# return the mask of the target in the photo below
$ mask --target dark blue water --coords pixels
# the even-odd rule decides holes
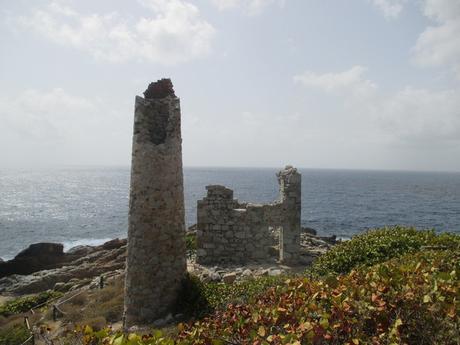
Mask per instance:
[[[129,181],[129,168],[71,168],[55,170],[27,171],[0,171],[0,257],[11,258],[29,244],[42,241],[64,242],[67,248],[79,244],[98,244],[113,237],[126,237]],[[438,173],[326,170],[305,169],[301,171],[303,177],[302,198],[302,224],[318,230],[320,234],[347,237],[370,228],[393,224],[414,225],[420,228],[434,228],[439,231],[460,232],[460,173]],[[235,196],[239,201],[270,202],[278,198],[278,187],[275,175],[277,169],[185,168],[185,181],[186,221],[189,226],[196,221],[196,201],[205,195],[205,186],[209,184],[223,184],[235,190]]]

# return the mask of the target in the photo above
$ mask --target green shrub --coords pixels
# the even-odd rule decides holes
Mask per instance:
[[[231,284],[215,283],[204,283],[194,276],[188,275],[184,282],[181,290],[179,294],[178,302],[174,312],[184,314],[187,318],[196,317],[202,317],[217,309],[221,309],[225,308],[227,304],[234,303],[247,303],[270,287],[275,286],[284,279],[280,277],[271,277],[267,276],[249,279]]]
[[[14,325],[14,326],[6,328],[0,328],[0,344],[5,345],[16,345],[21,344],[29,338],[31,334],[30,333],[23,325]]]
[[[199,317],[209,313],[212,309],[210,305],[206,296],[205,288],[205,284],[200,281],[198,277],[188,274],[184,280],[183,280],[181,288],[179,292],[177,301],[174,310],[175,308],[175,313],[185,314],[183,315],[188,318],[195,317]]]
[[[397,226],[380,229],[372,230],[354,237],[349,241],[344,242],[337,245],[316,260],[309,272],[317,275],[340,274],[348,273],[354,268],[361,266],[370,266],[408,253],[412,253],[418,251],[424,246],[439,247],[446,249],[451,249],[460,248],[460,236],[446,233],[438,235],[432,230],[420,231],[413,228]]]
[[[124,334],[119,331],[114,333],[111,329],[107,328],[99,330],[94,330],[91,326],[87,326],[81,329],[78,329],[76,333],[69,333],[64,340],[71,344],[92,345],[104,344],[102,345],[174,345],[176,344],[175,340],[171,337],[158,330],[153,331],[150,334],[140,335],[134,333],[128,334]]]
[[[296,278],[290,279],[269,290],[247,305],[230,305],[225,309],[191,325],[184,326],[176,341],[180,344],[269,344],[273,345],[282,344],[371,344],[375,345],[402,344],[430,344],[457,345],[460,341],[460,303],[458,299],[460,291],[460,251],[425,251],[408,255],[380,264],[351,271],[349,274],[332,277],[326,281],[321,279]]]
[[[109,345],[178,345],[205,344],[222,345],[226,344],[257,345],[305,344],[352,345],[366,344],[371,345],[410,344],[425,345],[457,345],[460,340],[460,303],[458,299],[460,291],[460,250],[432,250],[410,254],[370,267],[363,267],[348,274],[322,279],[290,278],[256,296],[251,296],[249,304],[231,304],[207,317],[192,324],[178,324],[178,335],[168,337],[158,330],[146,335],[124,334],[106,329],[95,331],[90,327],[83,328],[80,337],[82,345],[104,344]]]
[[[205,284],[205,295],[208,302],[212,309],[224,309],[229,304],[238,304],[249,303],[270,288],[275,286],[285,280],[286,277],[261,276],[233,283],[234,284],[211,283]]]
[[[186,247],[187,251],[196,251],[197,248],[196,235],[195,233],[187,233],[185,239],[186,237]]]
[[[197,245],[196,233],[187,233],[185,238],[186,244],[186,250],[188,259],[191,259],[196,255]]]
[[[38,294],[30,296],[22,297],[9,301],[4,304],[0,306],[0,316],[9,316],[11,315],[29,311],[30,309],[48,301],[50,299],[61,297],[63,293],[52,291],[48,291]]]

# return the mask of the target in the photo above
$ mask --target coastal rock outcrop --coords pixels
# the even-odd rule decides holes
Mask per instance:
[[[54,243],[37,243],[31,245],[27,248],[16,255],[14,259],[4,262],[0,262],[0,278],[13,274],[17,274],[26,275],[41,270],[50,269],[62,266],[69,258],[64,253],[62,244]]]
[[[119,270],[125,268],[126,252],[126,239],[122,240],[117,239],[107,242],[100,246],[81,246],[73,248],[67,253],[61,253],[62,259],[56,267],[42,269],[27,275],[21,274],[17,271],[13,271],[13,273],[0,279],[0,293],[21,294],[35,293],[54,288],[57,283],[67,283],[72,280],[75,285],[82,284],[100,275]],[[34,253],[34,256],[26,255],[26,258],[45,256],[51,247],[48,247],[40,245],[31,245],[33,249],[27,253]],[[40,253],[39,248],[44,248],[44,253]],[[19,255],[14,259],[10,261],[14,261]],[[8,267],[15,267],[11,265]]]
[[[13,274],[6,277],[0,278],[0,295],[37,293],[45,290],[52,289],[59,291],[65,291],[85,285],[102,275],[106,278],[115,275],[119,280],[124,278],[127,244],[127,239],[115,239],[98,246],[77,246],[64,253],[66,263],[60,267],[38,271],[28,275]],[[219,282],[246,279],[254,276],[283,274],[290,272],[303,272],[308,265],[317,257],[329,250],[334,244],[330,238],[323,238],[306,233],[302,233],[300,243],[301,247],[300,260],[298,266],[289,266],[278,263],[278,248],[274,248],[275,255],[265,263],[258,263],[252,262],[245,265],[205,266],[196,263],[193,253],[191,253],[187,264],[189,272],[205,282],[213,281]],[[189,230],[188,234],[194,234],[193,225]],[[41,246],[33,246],[38,249]]]

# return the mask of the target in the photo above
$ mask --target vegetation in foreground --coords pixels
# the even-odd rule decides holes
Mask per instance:
[[[353,270],[349,274],[323,280],[311,280],[307,278],[288,279],[282,284],[270,289],[264,294],[254,299],[253,303],[244,305],[229,305],[225,311],[219,312],[192,325],[184,326],[178,338],[179,342],[185,344],[391,344],[458,344],[460,339],[459,304],[460,253],[456,251],[430,251],[411,254],[371,267]]]
[[[437,235],[432,231],[418,231],[411,228],[393,227],[368,232],[335,247],[325,255],[319,258],[304,277],[279,278],[265,277],[233,285],[213,284],[204,284],[192,278],[184,287],[178,308],[188,316],[199,320],[179,325],[174,332],[153,331],[150,335],[124,335],[107,328],[81,326],[78,333],[73,332],[60,343],[131,345],[138,344],[247,344],[260,345],[283,344],[422,344],[460,344],[460,299],[460,236],[448,234]]]
[[[321,256],[315,261],[313,267],[308,271],[318,276],[344,274],[349,272],[353,269],[362,266],[370,266],[379,263],[410,253],[415,253],[420,250],[431,249],[443,250],[448,249],[460,249],[460,236],[455,234],[448,233],[436,234],[434,230],[421,230],[411,227],[395,226],[372,230],[354,237],[349,241],[343,242],[337,245],[331,250]]]

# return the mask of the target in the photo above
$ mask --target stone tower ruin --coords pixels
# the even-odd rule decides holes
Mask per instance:
[[[175,95],[171,81],[167,79],[162,79],[149,85],[144,94],[144,98],[136,95],[135,108],[129,212],[128,247],[125,292],[124,319],[125,327],[140,324],[147,324],[168,314],[176,301],[178,291],[186,273],[186,261],[184,207],[180,100]]]

